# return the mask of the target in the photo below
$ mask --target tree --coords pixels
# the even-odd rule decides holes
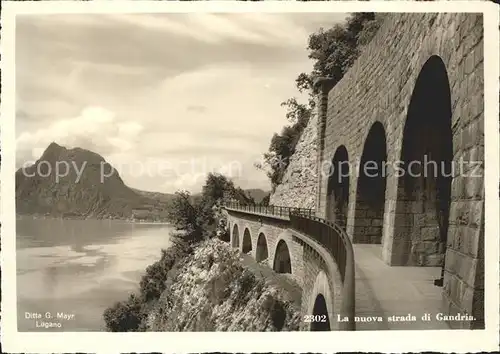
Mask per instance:
[[[299,74],[296,80],[297,87],[300,92],[307,91],[314,94],[312,85],[314,77],[330,77],[336,82],[340,81],[344,74],[352,65],[359,55],[362,46],[370,42],[380,26],[385,14],[365,13],[353,13],[344,24],[338,24],[327,30],[320,28],[317,32],[310,35],[308,42],[309,58],[314,61],[312,72],[308,74],[304,73]]]
[[[270,194],[268,194],[262,199],[261,204],[264,206],[269,206],[270,200]]]
[[[116,332],[124,332],[139,331],[142,320],[145,315],[143,311],[141,299],[137,295],[131,294],[127,301],[119,302],[115,303],[112,307],[106,309],[103,315],[106,326],[109,331]]]
[[[244,204],[255,204],[254,199],[247,195],[245,191],[238,187],[235,187],[233,182],[225,176],[217,173],[209,173],[203,186],[201,195],[194,197],[187,191],[177,191],[175,197],[172,201],[168,211],[169,219],[174,225],[177,230],[182,230],[185,234],[183,238],[185,241],[194,242],[214,236],[217,225],[215,218],[215,209],[219,207],[224,199],[235,199]]]
[[[209,173],[206,180],[205,184],[202,188],[202,198],[206,200],[206,202],[213,204],[217,201],[222,199],[227,191],[234,188],[233,182],[223,175],[214,173]]]
[[[173,199],[168,212],[169,218],[174,225],[178,230],[183,230],[187,232],[191,232],[197,228],[196,215],[197,211],[195,205],[192,204],[190,193],[187,191],[177,191]]]

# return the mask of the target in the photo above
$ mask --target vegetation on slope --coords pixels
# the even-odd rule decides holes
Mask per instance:
[[[223,242],[217,239],[202,242],[195,250],[192,256],[186,259],[171,275],[171,285],[163,293],[155,307],[150,313],[146,321],[146,329],[154,331],[258,331],[299,330],[300,314],[290,303],[282,300],[278,289],[267,286],[262,279],[257,279],[255,275],[241,265],[238,250],[232,250]]]
[[[264,155],[264,163],[255,167],[266,171],[274,190],[281,182],[289,162],[290,157],[294,154],[296,146],[303,131],[314,113],[315,103],[314,97],[316,93],[313,86],[314,79],[318,77],[331,77],[335,83],[341,80],[343,76],[352,65],[359,55],[363,46],[370,42],[380,26],[382,22],[384,14],[366,13],[353,13],[344,24],[338,24],[327,30],[321,29],[315,33],[311,34],[308,41],[309,58],[313,60],[313,70],[309,73],[301,73],[296,80],[297,89],[301,93],[308,93],[309,98],[307,103],[299,103],[295,96],[280,104],[287,109],[286,117],[290,123],[282,129],[281,134],[274,133],[268,151]]]

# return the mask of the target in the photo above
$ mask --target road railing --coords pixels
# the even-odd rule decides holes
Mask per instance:
[[[226,209],[230,209],[237,210],[250,213],[262,214],[287,218],[289,218],[291,213],[312,217],[316,214],[314,209],[291,207],[269,205],[251,204],[241,204],[237,202],[226,202],[225,205]]]

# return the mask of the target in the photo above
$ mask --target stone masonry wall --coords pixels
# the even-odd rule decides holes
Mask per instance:
[[[315,208],[317,192],[316,172],[317,170],[317,116],[313,115],[303,133],[296,147],[296,151],[291,158],[281,184],[277,186],[270,198],[270,204],[280,206],[310,208]]]
[[[297,232],[289,229],[289,221],[260,215],[228,211],[228,223],[231,234],[229,244],[241,251],[243,240],[242,236],[247,229],[252,241],[252,248],[251,255],[255,260],[258,244],[258,238],[260,234],[264,234],[268,250],[268,258],[264,261],[271,269],[273,267],[279,242],[284,241],[287,246],[291,263],[292,274],[283,274],[294,280],[302,289],[302,314],[312,314],[312,305],[320,293],[324,296],[326,301],[332,329],[336,329],[340,326],[334,314],[341,314],[343,301],[342,289],[343,285],[340,274],[328,250]],[[237,245],[233,243],[235,226],[237,226],[239,236]],[[310,323],[302,323],[301,329],[308,330]]]
[[[239,233],[239,241],[238,248],[242,252],[243,237],[245,230],[248,229],[252,242],[252,248],[251,255],[255,260],[258,243],[258,237],[262,232],[265,237],[267,246],[268,256],[266,263],[271,269],[274,266],[275,254],[278,242],[283,239],[288,248],[290,254],[292,270],[291,278],[301,285],[303,281],[303,264],[302,245],[294,241],[291,236],[286,231],[289,223],[280,221],[276,219],[268,218],[261,220],[260,217],[250,214],[241,214],[233,215],[230,213],[228,217],[230,225],[230,233],[231,245],[233,240],[233,233],[234,225],[237,225]]]

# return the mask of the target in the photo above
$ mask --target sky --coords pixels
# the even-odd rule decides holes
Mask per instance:
[[[127,185],[144,190],[171,193],[181,189],[199,193],[208,172],[219,172],[231,177],[241,188],[271,188],[264,172],[253,167],[268,149],[271,137],[286,124],[285,109],[279,104],[291,97],[301,97],[295,86],[295,78],[302,72],[310,72],[313,64],[306,49],[308,36],[322,27],[328,28],[345,19],[346,14],[330,13],[246,13],[240,14],[172,13],[168,14],[116,14],[28,15],[18,16],[16,26],[16,163],[19,168],[23,163],[37,160],[52,141],[68,148],[79,147],[93,151],[101,155],[116,168]]]

